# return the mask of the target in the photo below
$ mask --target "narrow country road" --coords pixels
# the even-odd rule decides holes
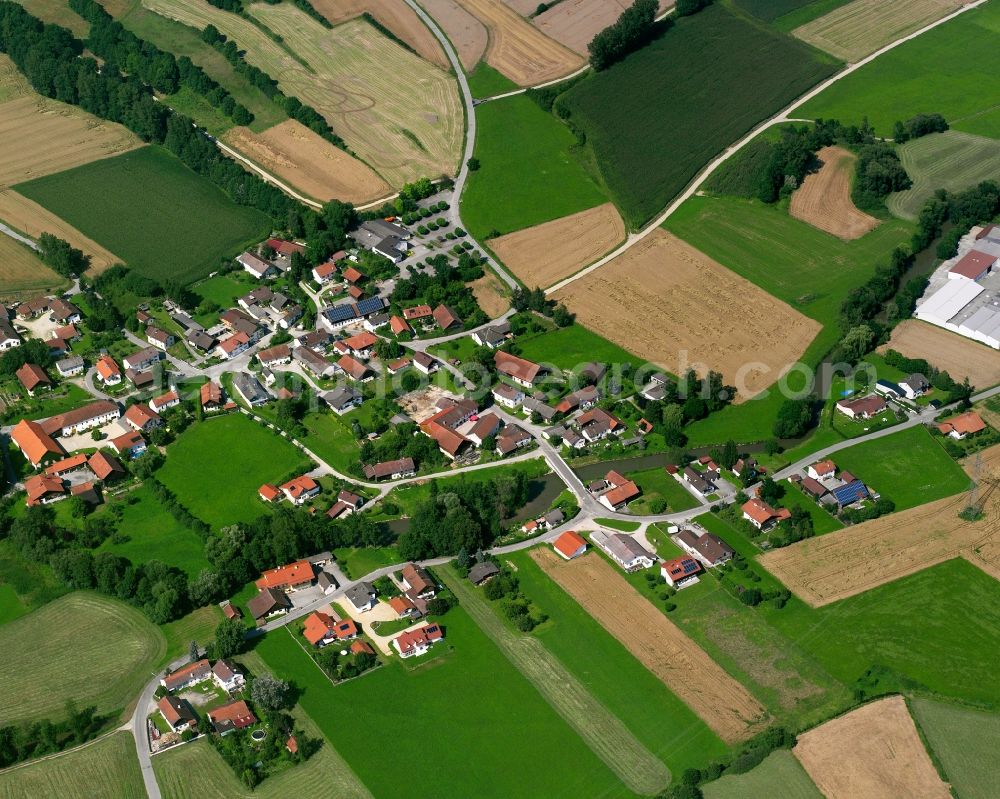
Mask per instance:
[[[4,223],[0,222],[0,233],[1,233],[27,246],[36,251],[39,251],[39,245],[33,240],[19,233]]]

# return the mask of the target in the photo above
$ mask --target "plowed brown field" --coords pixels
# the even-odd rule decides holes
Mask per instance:
[[[464,68],[470,72],[481,59],[489,42],[489,36],[486,27],[474,16],[453,0],[421,0],[421,4],[439,25],[455,48]]]
[[[437,40],[412,9],[401,0],[313,0],[312,5],[333,24],[338,24],[367,12],[424,58],[446,69],[450,67],[447,58]]]
[[[1000,444],[981,453],[980,478],[980,499],[984,504],[984,518],[976,522],[963,521],[958,515],[968,503],[968,494],[964,493],[932,502],[769,552],[760,557],[760,563],[810,606],[818,607],[855,595],[953,558],[962,557],[1000,580]],[[966,470],[972,477],[974,462],[966,462]]]
[[[459,4],[482,22],[489,31],[489,43],[484,60],[520,86],[532,85],[562,77],[580,68],[584,63],[584,58],[549,38],[500,0],[458,0]]]
[[[818,788],[827,799],[949,799],[951,794],[947,785],[942,781],[926,751],[903,698],[894,696],[864,706],[823,724],[799,736],[793,754],[802,764]]]
[[[320,201],[335,199],[358,204],[384,197],[392,193],[391,188],[367,165],[330,143],[297,121],[288,120],[257,134],[245,127],[233,128],[222,136],[223,141],[241,152],[257,164],[281,178],[306,195]]]
[[[91,256],[91,264],[87,274],[91,276],[98,274],[113,264],[121,263],[121,259],[43,207],[12,190],[0,190],[0,220],[33,238],[37,238],[44,232],[51,233]]]
[[[949,372],[950,376],[959,381],[967,377],[976,388],[984,389],[1000,383],[1000,357],[996,350],[947,330],[919,320],[912,319],[904,321],[895,327],[889,342],[878,349],[880,353],[892,348],[907,357],[925,359],[933,366]]]
[[[489,246],[512,272],[529,287],[547,287],[572,274],[607,253],[624,240],[626,233],[624,224],[614,205],[607,203],[597,207],[499,237],[490,241]]]
[[[552,296],[566,304],[581,324],[644,359],[678,375],[692,367],[704,376],[710,368],[722,373],[728,383],[737,387],[737,401],[745,400],[770,385],[796,361],[822,327],[818,324],[667,232],[659,229],[606,265],[573,282]]]
[[[5,102],[0,107],[0,188],[58,172],[96,160],[121,154],[142,145],[141,140],[122,126],[99,119],[76,107],[30,93]]]
[[[638,592],[601,556],[593,551],[571,561],[564,561],[547,548],[531,549],[531,557],[547,573],[652,673],[694,710],[720,737],[729,742],[744,740],[763,728],[768,720],[768,713],[747,690],[720,667],[702,649]]]
[[[856,159],[852,153],[840,147],[831,146],[822,148],[817,155],[822,164],[819,170],[806,176],[802,184],[792,195],[789,211],[792,216],[842,239],[850,240],[859,238],[878,226],[879,220],[859,210],[854,204],[850,196],[852,175]]]

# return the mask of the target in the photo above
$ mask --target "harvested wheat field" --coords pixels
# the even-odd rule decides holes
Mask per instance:
[[[937,20],[956,10],[964,4],[964,0],[854,0],[794,30],[793,35],[849,63],[853,63],[884,46]]]
[[[371,168],[321,137],[297,121],[288,120],[257,134],[245,127],[233,128],[222,136],[223,141],[238,150],[263,168],[289,183],[299,191],[314,199],[324,202],[333,199],[359,204],[384,197],[392,193],[391,188]]]
[[[615,22],[624,10],[631,4],[622,0],[563,0],[533,19],[533,23],[550,38],[562,44],[585,58],[588,54],[587,45],[595,35]],[[526,15],[535,11],[538,3],[532,4],[527,13],[518,6],[529,4],[530,0],[521,0],[520,4],[509,1],[509,5]],[[673,3],[667,0],[660,0],[658,15]]]
[[[257,3],[245,7],[254,21],[196,0],[141,0],[145,8],[200,30],[211,23],[246,51],[248,61],[276,79],[282,90],[318,110],[353,151],[393,187],[425,176],[434,178],[455,172],[460,157],[464,119],[455,78],[389,39],[360,18],[327,29],[293,5]],[[277,41],[264,32],[269,29]]]
[[[797,360],[822,327],[666,231],[659,229],[607,264],[554,293],[553,298],[566,304],[581,324],[640,357],[678,375],[692,367],[704,375],[710,369],[723,373],[727,383],[737,388],[737,401],[745,400],[772,384]]]
[[[968,505],[969,497],[965,492],[771,551],[759,557],[759,562],[800,598],[812,607],[823,606],[901,578],[955,557],[961,557],[1000,580],[1000,444],[981,453],[979,502],[983,503],[984,518],[976,522],[963,521],[958,514]],[[974,477],[974,460],[964,464],[967,473]]]
[[[121,263],[121,259],[40,205],[10,189],[0,190],[0,220],[31,237],[36,239],[44,232],[52,233],[91,257],[91,264],[87,274],[92,276],[98,274],[114,264]]]
[[[32,94],[33,90],[24,76],[7,55],[0,53],[0,103],[4,103],[25,95]]]
[[[489,42],[489,37],[486,27],[474,16],[453,0],[421,0],[421,4],[427,12],[437,23],[453,45],[465,70],[470,72],[481,59]]]
[[[746,689],[730,676],[697,645],[626,581],[611,565],[594,551],[571,561],[564,561],[548,548],[534,548],[529,552],[539,566],[642,663],[697,714],[725,741],[733,742],[746,739],[767,725],[768,713]]]
[[[492,319],[500,316],[510,308],[510,299],[502,292],[502,287],[497,277],[491,273],[487,273],[482,277],[467,284],[472,291],[479,306],[487,316]]]
[[[911,319],[902,322],[895,327],[888,343],[878,348],[880,353],[892,348],[907,357],[925,359],[933,366],[946,371],[955,379],[961,382],[966,376],[975,387],[984,389],[1000,383],[1000,357],[996,350],[947,330],[919,320]]]
[[[624,224],[614,205],[608,202],[600,206],[505,235],[490,241],[489,246],[499,258],[527,287],[547,287],[576,272],[610,251],[624,240],[626,233]]]
[[[793,752],[826,799],[951,799],[950,789],[940,778],[924,747],[904,700],[901,696],[893,696],[866,705],[823,724],[799,736]]]
[[[139,138],[122,126],[99,119],[78,108],[31,93],[0,104],[0,153],[4,153],[0,165],[0,188],[58,172],[97,160],[117,155],[143,145]]]
[[[401,0],[313,0],[312,6],[332,23],[336,24],[356,17],[366,12],[370,14],[395,35],[425,59],[445,69],[449,67],[448,59],[436,38],[422,22],[415,12]]]
[[[829,146],[821,149],[817,155],[822,164],[819,170],[806,176],[801,186],[792,194],[789,211],[792,216],[826,232],[845,240],[857,239],[874,229],[879,224],[879,220],[859,210],[851,199],[851,180],[856,160],[854,154],[841,147]]]
[[[486,62],[520,86],[530,86],[568,75],[583,66],[584,58],[546,36],[501,0],[458,0],[459,4],[481,21],[489,31],[489,41],[485,58]]]

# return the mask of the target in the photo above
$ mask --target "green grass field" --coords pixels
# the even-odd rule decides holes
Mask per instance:
[[[329,411],[309,412],[303,419],[303,424],[308,433],[303,443],[337,470],[346,474],[357,473],[359,468],[360,447],[352,432],[349,422]]]
[[[188,429],[167,451],[167,460],[156,476],[192,514],[216,528],[239,521],[249,521],[266,512],[266,506],[259,500],[257,492],[262,483],[278,480],[307,459],[296,448],[273,432],[239,414],[231,414],[221,418],[209,419]],[[238,453],[238,460],[234,460],[234,453]]]
[[[812,519],[815,533],[820,535],[842,529],[843,525],[832,515],[819,506],[796,486],[782,480],[781,485],[785,492],[780,501],[781,505],[789,509],[796,507],[804,508]]]
[[[205,275],[217,267],[220,259],[237,254],[239,250],[269,233],[270,221],[262,212],[237,205],[206,178],[198,176],[167,151],[154,145],[24,183],[16,190],[50,210],[125,260],[128,265],[153,279],[175,279],[185,284]]]
[[[572,124],[584,131],[607,188],[630,228],[638,228],[666,206],[706,163],[754,126],[836,69],[836,61],[787,36],[750,21],[717,3],[692,16],[680,19],[676,27],[623,61],[576,84],[557,101],[570,112]]]
[[[351,579],[358,579],[380,568],[402,562],[402,558],[395,547],[353,547],[334,550],[334,554],[339,565]]]
[[[0,625],[14,620],[28,613],[29,609],[15,590],[13,586],[5,583],[0,583]]]
[[[696,507],[699,503],[684,487],[661,467],[655,468],[630,473],[625,476],[635,481],[643,493],[642,497],[630,506],[631,510],[636,513],[642,513],[649,512],[649,502],[659,497],[666,501],[671,511],[681,511]]]
[[[474,98],[487,98],[517,89],[518,85],[484,61],[480,61],[468,76],[469,88]]]
[[[942,113],[955,129],[1000,139],[1000,84],[993,78],[1000,70],[1000,4],[986,3],[881,56],[827,89],[795,112],[796,116],[809,119],[834,118],[846,123],[859,123],[866,115],[878,134],[891,135],[894,121],[907,119],[918,113]]]
[[[243,271],[213,276],[192,286],[192,290],[201,298],[215,303],[224,308],[232,306],[237,298],[251,291],[258,283]]]
[[[983,181],[1000,179],[1000,141],[957,131],[950,130],[943,133],[934,133],[906,143],[899,148],[900,158],[914,184],[910,189],[890,195],[886,201],[887,208],[896,216],[915,221],[921,208],[937,189],[943,188],[953,192],[962,190]]]
[[[72,797],[76,799],[144,799],[147,795],[136,754],[134,740],[130,732],[120,731],[91,744],[41,762],[32,763],[0,772],[0,794],[7,799],[32,799],[43,797]]]
[[[6,653],[0,665],[0,716],[6,723],[62,716],[66,701],[72,699],[80,708],[93,704],[102,712],[119,711],[132,701],[164,654],[166,645],[163,635],[141,612],[115,600],[87,592],[75,592],[0,627],[0,650]]]
[[[923,427],[913,427],[879,439],[861,443],[836,453],[833,458],[839,468],[849,470],[880,494],[893,500],[898,511],[955,494],[967,489],[970,483],[968,476],[947,454],[939,443]]]
[[[593,520],[599,525],[624,532],[635,532],[642,525],[638,522],[635,522],[610,518],[598,517]]]
[[[560,369],[572,370],[590,361],[596,361],[607,365],[629,363],[636,367],[643,366],[644,362],[621,347],[607,340],[579,324],[574,324],[567,327],[554,329],[541,333],[519,337],[515,339],[516,348],[521,356],[529,360],[551,364]]]
[[[292,681],[301,691],[300,704],[376,797],[424,797],[428,789],[425,780],[400,779],[407,774],[433,774],[433,790],[437,795],[489,797],[602,795],[610,798],[627,795],[612,773],[588,750],[572,730],[510,664],[460,606],[442,618],[447,637],[436,652],[412,663],[395,659],[361,678],[334,687],[286,629],[266,635],[255,650],[278,677]],[[399,727],[404,710],[429,734],[403,734]],[[374,743],[378,735],[392,736],[382,746]]]
[[[493,231],[505,234],[593,207],[606,202],[606,197],[571,152],[577,142],[571,132],[552,115],[547,113],[531,100],[521,95],[478,106],[476,111],[477,131],[475,156],[480,162],[480,169],[471,173],[462,198],[462,216],[470,232],[481,240]]]
[[[0,616],[6,621],[12,621],[68,592],[68,588],[54,575],[50,567],[24,558],[9,541],[0,540]]]
[[[108,539],[102,544],[101,549],[112,551],[137,563],[156,560],[184,570],[190,577],[195,577],[203,569],[211,568],[204,554],[204,542],[196,533],[180,525],[162,504],[144,487],[128,494],[138,500],[132,504],[123,504],[123,514],[117,528],[131,537],[129,541],[117,544]]]
[[[962,559],[955,559],[864,593],[818,609],[811,609],[794,598],[783,610],[763,610],[769,622],[846,684],[850,684],[875,664],[904,675],[943,696],[1000,708],[1000,686],[995,679],[995,653],[1000,645],[1000,583]],[[975,608],[975,620],[970,624],[969,608]]]
[[[944,770],[946,779],[961,799],[992,799],[1000,795],[1000,774],[995,766],[995,753],[1000,745],[1000,715],[924,698],[918,697],[911,700],[911,711],[929,746]]]
[[[789,750],[778,750],[770,755],[759,765],[750,771],[740,775],[726,776],[716,781],[702,786],[705,799],[772,799],[776,797],[783,799],[822,799],[822,795],[798,761]]]
[[[515,564],[521,591],[550,618],[533,635],[603,704],[622,719],[634,735],[670,768],[676,779],[687,768],[700,766],[712,759],[722,757],[728,748],[708,726],[546,574],[525,551],[504,556]]]

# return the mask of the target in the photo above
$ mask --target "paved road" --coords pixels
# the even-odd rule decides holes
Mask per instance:
[[[0,223],[0,233],[6,235],[15,240],[37,251],[40,249],[38,244],[33,240],[19,233],[5,224]]]
[[[715,170],[745,146],[761,132],[775,125],[792,121],[792,113],[826,89],[887,52],[951,20],[957,16],[983,4],[988,0],[975,0],[946,16],[894,41],[818,84],[775,115],[757,126],[701,170],[683,192],[655,219],[640,231],[630,234],[624,243],[615,250],[582,270],[558,282],[546,290],[546,295],[554,293],[605,265],[640,242],[661,226],[682,204],[696,193]]]

